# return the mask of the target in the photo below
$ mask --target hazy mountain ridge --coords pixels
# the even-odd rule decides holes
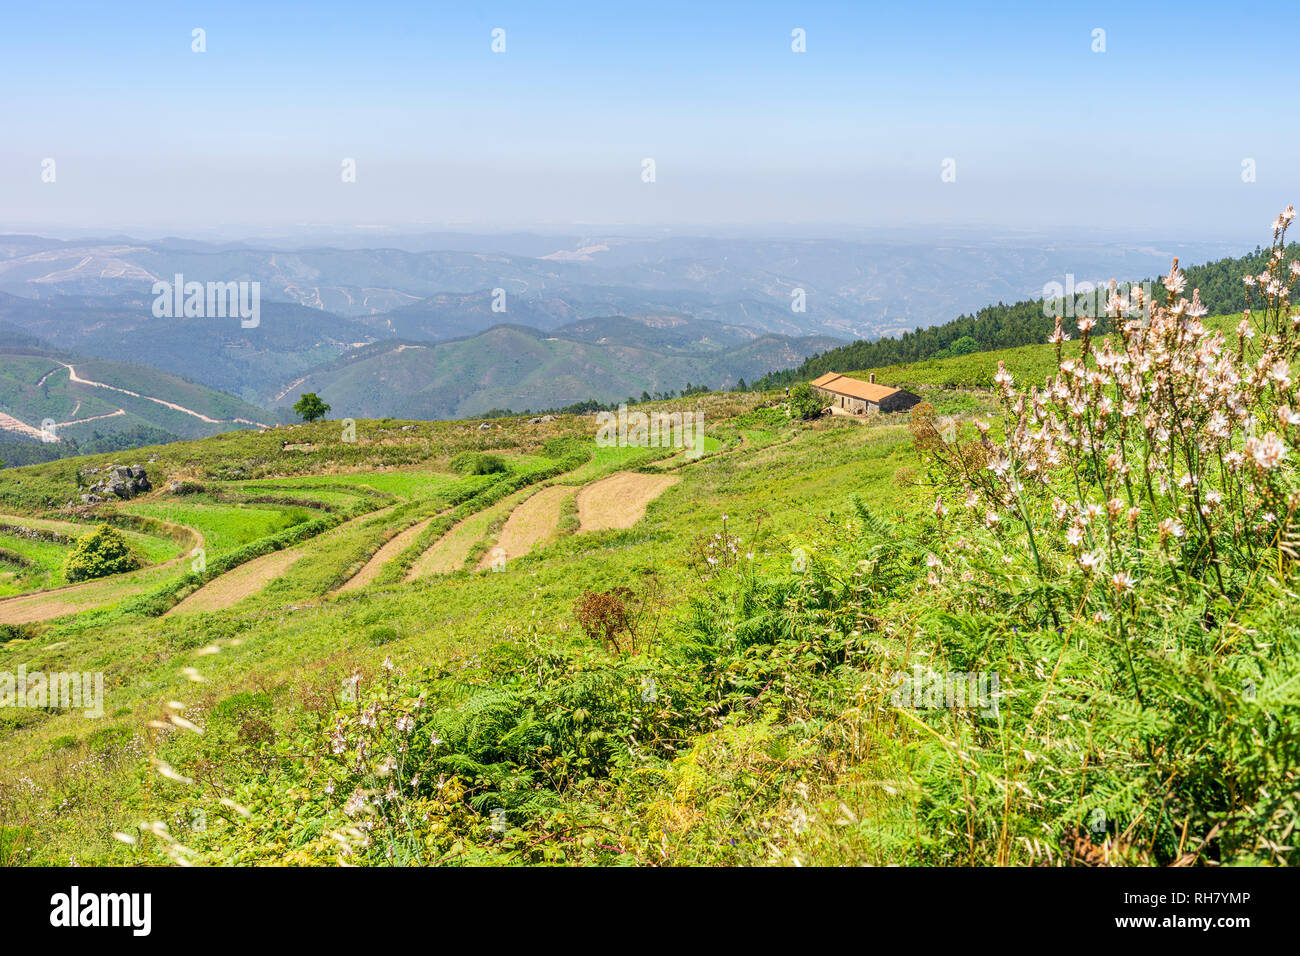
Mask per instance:
[[[630,237],[594,233],[585,237],[441,236],[438,240],[460,248],[413,251],[395,248],[265,248],[250,244],[204,243],[170,238],[143,242],[121,237],[67,241],[28,236],[0,236],[0,290],[25,295],[143,293],[158,279],[169,281],[178,272],[193,280],[259,281],[264,298],[291,302],[349,317],[374,316],[440,296],[471,296],[504,288],[512,313],[526,308],[554,313],[557,299],[571,308],[570,320],[628,312],[671,311],[793,335],[830,334],[847,338],[870,337],[925,326],[996,301],[1026,299],[1067,274],[1096,281],[1150,274],[1166,266],[1171,253],[1193,262],[1234,251],[1221,244],[1102,243],[1094,240],[1046,243],[1024,238],[940,242],[777,238]],[[806,293],[806,312],[792,310],[794,292]],[[498,243],[512,252],[493,251]]]

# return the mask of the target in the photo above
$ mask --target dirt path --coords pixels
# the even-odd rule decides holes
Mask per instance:
[[[538,491],[513,510],[502,529],[496,547],[490,550],[479,563],[477,570],[487,570],[497,558],[497,548],[504,552],[504,557],[507,561],[526,555],[535,547],[548,541],[555,536],[565,502],[575,493],[574,487],[552,486]]]
[[[63,589],[9,598],[0,602],[0,624],[14,625],[39,622],[92,609],[111,602],[109,589],[105,587],[105,581],[90,582],[98,587],[79,590]]]
[[[210,424],[240,423],[267,429],[268,425],[243,418],[223,419],[215,419],[180,405],[109,384],[83,378],[78,375],[73,365],[61,362],[61,366],[69,371],[69,382],[110,390],[130,396],[150,401],[176,411],[187,414]],[[16,431],[34,438],[43,438],[42,432],[7,414],[0,413],[0,429]],[[73,425],[126,414],[125,410],[119,409],[115,412],[89,418],[59,423],[58,426]],[[44,382],[56,369],[45,375],[40,381]]]
[[[619,472],[582,487],[577,494],[577,503],[581,532],[629,528],[643,517],[649,504],[681,479],[674,475],[655,475],[630,472]]]
[[[31,426],[5,413],[0,412],[0,429],[12,431],[40,440],[44,440],[44,435],[42,431]]]
[[[264,555],[238,566],[206,583],[167,611],[165,616],[174,614],[225,609],[254,594],[285,572],[311,549],[318,546],[321,541],[340,534],[359,523],[391,511],[396,506],[391,506],[350,519],[324,533],[292,547]]]
[[[275,396],[274,401],[277,402],[284,398],[290,392],[307,379],[306,375],[289,384],[282,392]]]
[[[83,419],[76,419],[57,423],[57,427],[75,425],[103,419],[126,415],[125,411],[121,409],[117,409],[116,411]]]
[[[338,589],[339,592],[357,590],[367,585],[377,577],[384,566],[409,546],[428,525],[433,521],[435,516],[423,520],[400,532],[379,548],[359,572]]]
[[[100,382],[81,378],[71,364],[63,363],[65,367],[69,370],[71,383],[82,384],[106,389],[153,402],[163,406],[192,416],[210,424],[240,423],[265,428],[270,428],[265,424],[241,418],[237,418],[222,420],[212,418],[183,406],[126,389]]]

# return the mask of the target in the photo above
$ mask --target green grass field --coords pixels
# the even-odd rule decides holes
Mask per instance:
[[[211,502],[185,500],[177,502],[156,502],[131,503],[123,509],[129,513],[148,516],[197,529],[203,536],[209,554],[219,555],[307,520],[308,516],[300,509],[292,510],[254,505],[227,505]]]
[[[0,597],[60,587],[67,583],[63,570],[64,562],[78,538],[94,530],[94,523],[51,520],[22,516],[0,516]],[[119,529],[142,565],[160,564],[176,557],[181,549],[174,537],[128,528]]]

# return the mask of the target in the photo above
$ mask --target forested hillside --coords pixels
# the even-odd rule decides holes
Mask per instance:
[[[812,356],[796,368],[771,372],[757,383],[758,388],[776,387],[814,378],[829,371],[870,369],[930,359],[1042,343],[1054,326],[1053,314],[1080,315],[1087,295],[1079,295],[1074,305],[1057,299],[1055,305],[1042,298],[1007,304],[1001,302],[943,324],[908,332],[899,337],[859,341]],[[1241,312],[1249,306],[1243,275],[1258,275],[1267,264],[1270,253],[1257,247],[1252,254],[1235,258],[1227,258],[1183,269],[1190,289],[1199,289],[1202,303],[1215,315]],[[1164,304],[1166,292],[1157,280],[1148,280],[1157,303]],[[1286,250],[1285,263],[1300,257],[1300,246],[1294,243]],[[1113,330],[1103,312],[1097,312],[1099,333]]]

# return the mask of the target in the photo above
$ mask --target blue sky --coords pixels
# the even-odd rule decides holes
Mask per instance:
[[[1264,3],[1236,12],[1219,4],[891,3],[377,3],[67,3],[57,9],[8,3],[0,14],[0,226],[152,228],[194,233],[220,225],[283,229],[310,223],[498,227],[572,224],[806,224],[881,227],[990,224],[1038,230],[1097,229],[1202,239],[1258,235],[1280,206],[1300,198],[1295,8]],[[357,182],[340,182],[343,158],[356,159]],[[807,53],[791,52],[791,30],[806,30]],[[191,30],[205,29],[207,52],[191,52]],[[491,30],[506,30],[506,53],[491,52]],[[56,160],[56,182],[40,182],[44,158]],[[940,182],[941,163],[955,159],[956,182]],[[641,182],[645,157],[656,160],[656,182]],[[1240,180],[1244,159],[1255,160],[1256,182]],[[1105,29],[1106,52],[1091,51],[1095,28]]]

